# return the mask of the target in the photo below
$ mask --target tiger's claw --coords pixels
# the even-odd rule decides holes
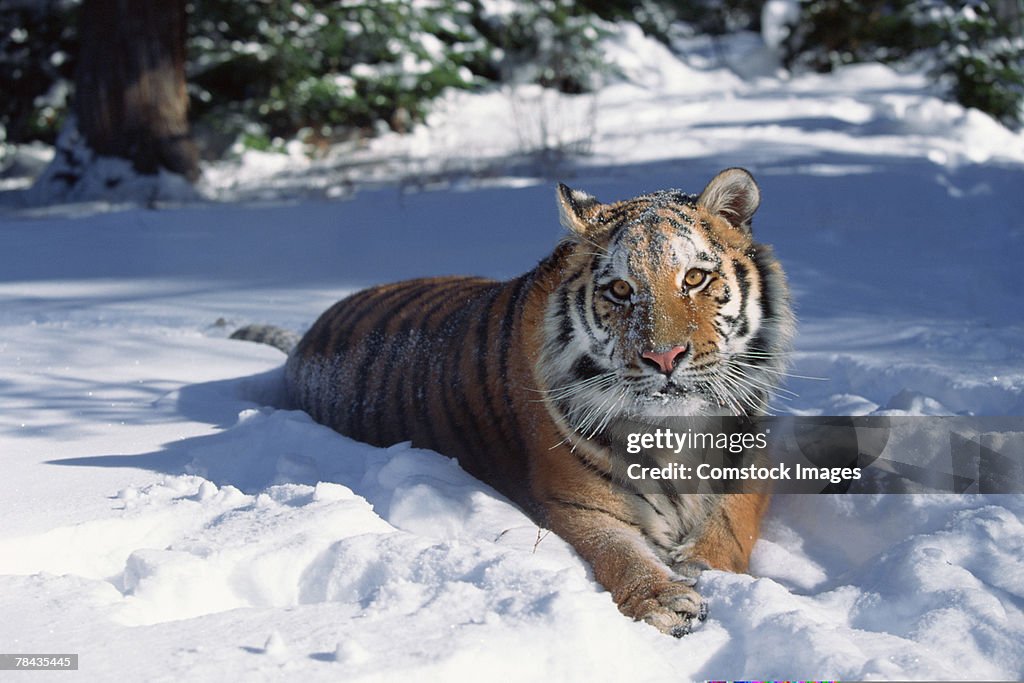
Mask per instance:
[[[652,590],[653,595],[642,603],[644,613],[637,617],[665,633],[678,638],[691,632],[696,624],[705,620],[708,613],[707,604],[693,588],[681,581],[668,581]]]

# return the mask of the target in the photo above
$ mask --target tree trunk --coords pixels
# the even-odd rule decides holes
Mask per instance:
[[[128,158],[140,173],[155,174],[162,168],[195,180],[198,176],[198,152],[189,135],[184,64],[186,28],[185,0],[83,0],[79,27],[80,47],[74,104],[79,129],[91,148],[100,155]]]

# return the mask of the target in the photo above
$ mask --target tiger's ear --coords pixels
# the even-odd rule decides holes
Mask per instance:
[[[750,220],[760,203],[760,191],[750,172],[740,168],[730,168],[721,172],[711,180],[698,198],[697,203],[713,213],[720,215],[735,227],[750,232]]]
[[[559,207],[559,216],[561,224],[572,233],[583,236],[594,227],[592,221],[600,204],[596,198],[580,190],[574,190],[559,182],[556,194]]]

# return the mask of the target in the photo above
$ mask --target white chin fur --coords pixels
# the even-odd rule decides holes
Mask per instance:
[[[636,400],[630,407],[637,417],[710,416],[725,416],[735,414],[729,409],[698,395],[685,395],[679,396],[655,395]]]

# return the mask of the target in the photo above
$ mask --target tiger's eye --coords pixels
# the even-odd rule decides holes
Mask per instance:
[[[630,284],[623,280],[619,279],[612,282],[609,288],[610,293],[616,298],[622,300],[628,299],[632,293],[632,288]]]
[[[684,282],[686,286],[692,288],[697,287],[704,283],[708,275],[707,271],[695,268],[688,271],[684,277]]]

